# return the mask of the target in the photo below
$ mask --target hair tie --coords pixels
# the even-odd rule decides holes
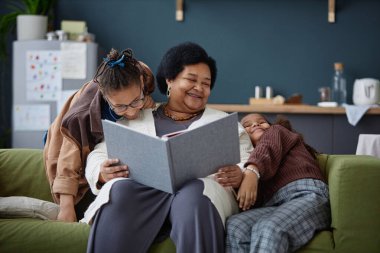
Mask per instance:
[[[123,56],[119,58],[119,59],[115,61],[116,60],[110,60],[109,58],[105,58],[106,64],[112,68],[113,68],[117,65],[123,68],[125,67],[125,65],[124,61],[125,55],[121,55]]]

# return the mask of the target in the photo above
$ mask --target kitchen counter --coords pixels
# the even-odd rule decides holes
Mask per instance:
[[[303,104],[299,105],[291,104],[277,105],[273,105],[269,104],[265,105],[260,104],[256,105],[232,104],[208,104],[208,108],[209,107],[223,111],[228,112],[251,113],[251,112],[264,113],[272,113],[295,114],[345,114],[345,107],[322,107],[310,105]],[[376,115],[380,115],[380,107],[375,108],[371,108],[365,113],[367,114]]]

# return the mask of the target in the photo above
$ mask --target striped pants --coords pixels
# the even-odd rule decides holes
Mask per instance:
[[[323,182],[319,180],[309,179],[302,179],[290,183],[283,187],[261,208],[252,209],[232,216],[228,219],[226,227],[227,231],[226,248],[226,253],[270,253],[293,252],[307,243],[313,236],[317,230],[328,228],[331,222],[331,216],[328,193],[328,186]]]

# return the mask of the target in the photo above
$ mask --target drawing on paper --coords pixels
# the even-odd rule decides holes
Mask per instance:
[[[26,81],[27,101],[55,101],[60,97],[60,93],[62,89],[61,64],[61,55],[60,51],[56,50],[37,50],[33,51],[27,51],[26,56]]]

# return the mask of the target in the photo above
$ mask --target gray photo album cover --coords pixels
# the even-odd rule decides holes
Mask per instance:
[[[102,120],[105,139],[109,158],[116,158],[120,159],[120,163],[128,165],[130,173],[130,178],[142,184],[170,193],[174,193],[186,182],[193,179],[205,177],[216,172],[221,167],[228,165],[233,165],[240,162],[240,152],[238,128],[238,120],[237,113],[233,113],[214,121],[193,129],[184,131],[171,137],[162,137],[152,136],[138,132],[126,126],[106,120]]]

